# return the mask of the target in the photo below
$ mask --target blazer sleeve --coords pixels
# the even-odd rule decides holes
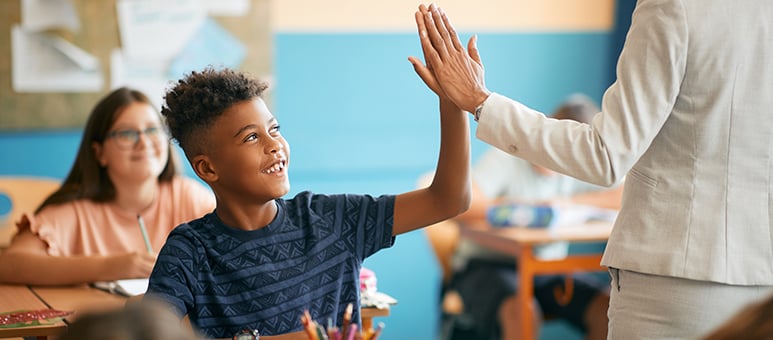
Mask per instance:
[[[602,112],[596,114],[590,125],[573,121],[553,119],[518,102],[493,92],[484,103],[476,132],[477,138],[506,152],[584,181],[605,186],[610,186],[620,182],[649,146],[667,120],[679,95],[686,64],[688,36],[685,14],[681,1],[669,0],[639,0],[634,11],[630,28],[617,65],[617,81],[607,89],[602,101]]]

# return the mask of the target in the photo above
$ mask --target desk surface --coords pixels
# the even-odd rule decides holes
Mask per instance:
[[[380,317],[389,316],[391,308],[387,306],[387,307],[382,308],[374,307],[362,307],[361,310],[361,318],[365,319],[368,318]]]
[[[551,228],[530,228],[518,227],[496,228],[489,227],[485,221],[461,228],[461,235],[470,239],[479,244],[504,253],[514,255],[518,254],[518,245],[536,245],[560,241],[575,242],[600,242],[607,241],[612,230],[613,222],[603,221],[596,221],[575,225],[569,225]]]
[[[97,312],[110,309],[122,308],[127,303],[127,297],[122,296],[110,293],[84,285],[79,285],[75,286],[33,286],[29,288],[53,309],[61,310],[76,311],[75,313],[65,319],[69,322],[85,312]]]
[[[27,286],[21,285],[0,285],[0,312],[9,312],[19,310],[29,310],[48,309],[49,307],[40,300]],[[46,325],[14,328],[0,328],[0,338],[17,337],[28,337],[57,335],[63,332],[66,328],[66,324],[60,321],[50,325]]]
[[[85,313],[118,308],[122,308],[126,303],[128,298],[83,285],[71,286],[35,286],[29,287],[22,285],[0,285],[0,312],[12,311],[23,309],[45,309],[50,308],[67,311],[75,311],[75,313],[64,319],[69,322]],[[49,325],[14,328],[0,328],[0,338],[17,337],[49,336],[61,334],[66,328],[66,322],[60,321],[54,324]],[[390,312],[390,308],[379,309],[374,307],[362,308],[361,315],[363,322],[372,328],[372,318],[388,316]]]

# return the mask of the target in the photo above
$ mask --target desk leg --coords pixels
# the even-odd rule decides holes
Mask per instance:
[[[519,309],[521,333],[521,339],[527,340],[531,340],[535,339],[534,318],[531,306],[534,294],[534,289],[533,285],[535,270],[535,260],[533,254],[532,247],[528,245],[522,245],[520,249],[518,268],[519,286],[517,292],[517,296]]]
[[[367,318],[363,317],[361,321],[362,323],[361,331],[364,332],[368,331],[372,331],[373,327],[373,322],[372,318]]]

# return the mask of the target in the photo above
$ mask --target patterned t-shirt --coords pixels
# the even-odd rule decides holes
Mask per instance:
[[[226,226],[217,216],[216,211],[201,218],[179,226],[172,232],[160,253],[150,278],[150,283],[146,297],[163,299],[172,305],[181,316],[188,314],[191,323],[201,335],[216,338],[229,338],[242,329],[257,329],[261,335],[276,335],[302,330],[301,315],[308,309],[313,319],[325,322],[330,318],[340,326],[342,314],[349,303],[354,304],[353,320],[359,323],[359,271],[363,260],[381,249],[390,247],[394,241],[392,231],[395,196],[386,195],[375,198],[367,195],[322,195],[303,192],[290,200],[276,199],[278,211],[274,221],[259,230],[246,231]]]

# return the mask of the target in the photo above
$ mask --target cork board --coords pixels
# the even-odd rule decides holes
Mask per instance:
[[[110,54],[113,49],[120,46],[115,0],[72,0],[80,20],[81,29],[76,33],[63,30],[50,32],[71,42],[99,59],[104,82],[102,90],[98,92],[80,93],[16,93],[12,86],[11,43],[11,28],[21,21],[20,0],[1,0],[0,5],[0,130],[79,128],[83,126],[91,109],[100,98],[110,91]],[[238,39],[246,47],[246,55],[240,69],[257,76],[262,76],[271,74],[272,39],[270,21],[270,0],[250,0],[251,4],[247,16],[214,16],[214,20]]]

